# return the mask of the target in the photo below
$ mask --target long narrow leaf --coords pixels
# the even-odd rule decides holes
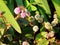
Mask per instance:
[[[23,6],[23,4],[22,0],[16,0],[17,5],[19,6]]]
[[[55,7],[56,11],[58,15],[59,21],[60,23],[60,0],[52,0],[53,3]]]
[[[50,15],[47,16],[51,17],[51,12],[48,4],[47,0],[35,0],[35,2],[39,5],[37,6],[43,7],[47,14],[50,14]]]
[[[7,5],[10,10],[12,13],[13,15],[14,13],[14,0],[7,0]]]
[[[3,0],[0,0],[0,10],[4,11],[5,12],[4,15],[6,18],[9,23],[10,21],[10,23],[14,28],[17,32],[21,33],[21,30],[18,24],[14,18],[10,11],[6,5]]]

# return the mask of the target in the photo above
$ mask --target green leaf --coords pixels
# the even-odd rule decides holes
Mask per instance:
[[[0,30],[1,28],[6,29],[6,25],[3,18],[0,17]]]
[[[21,30],[18,24],[14,18],[10,11],[6,5],[3,0],[0,0],[0,10],[5,12],[4,15],[6,19],[14,28],[17,32],[21,33]]]
[[[22,32],[24,34],[22,35],[29,34],[33,34],[33,31],[31,27],[30,26],[23,28]]]
[[[29,5],[28,8],[29,11],[36,11],[37,9],[35,6],[31,5]]]
[[[44,38],[45,39],[41,38],[40,37],[38,44],[36,45],[48,45],[49,43],[49,41],[48,40]]]
[[[12,27],[10,27],[6,32],[6,34],[12,34],[10,35],[14,36],[14,31]]]
[[[27,38],[31,38],[29,39],[33,38],[32,34],[27,34],[25,35]]]
[[[34,2],[34,0],[30,0],[30,3],[33,4]]]
[[[25,0],[24,2],[24,6],[27,7],[31,4],[27,1],[29,0]]]
[[[0,29],[0,39],[4,33],[4,29]]]
[[[41,37],[42,39],[42,35],[40,33],[36,36],[35,40],[37,40],[38,41]]]
[[[13,15],[14,13],[14,0],[7,0],[7,5],[10,10]]]
[[[28,8],[29,11],[36,11],[37,9],[34,5],[30,4],[28,0],[25,0],[24,3],[25,7]]]
[[[42,16],[45,16],[43,18],[45,19],[43,20],[47,22],[48,20],[44,9],[42,8],[44,7],[38,7],[39,11],[40,12]]]
[[[60,0],[52,0],[53,3],[55,8],[58,15],[59,21],[60,23]]]
[[[19,6],[23,6],[23,4],[22,0],[16,0],[17,5]]]
[[[12,41],[13,40],[12,35],[8,34],[7,37],[9,41]]]
[[[55,43],[55,37],[52,38],[48,40],[53,43],[54,41]]]
[[[48,15],[50,18],[51,14],[51,12],[48,4],[47,0],[35,0],[35,2],[36,2],[38,6],[43,7],[47,14],[49,14],[50,14],[50,15]]]
[[[41,35],[46,38],[47,34],[47,33],[48,32],[44,31],[40,33],[42,34]]]

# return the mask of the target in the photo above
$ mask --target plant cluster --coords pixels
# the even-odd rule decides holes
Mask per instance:
[[[60,6],[60,2],[59,4],[60,1],[58,0],[0,0],[0,45],[60,45],[60,39],[59,41],[60,35],[59,31],[60,33],[60,25],[59,27],[60,23],[60,10],[59,12]]]

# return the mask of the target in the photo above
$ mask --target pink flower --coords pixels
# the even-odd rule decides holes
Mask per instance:
[[[19,14],[21,10],[20,11],[20,7],[16,7],[14,10],[15,14]]]
[[[26,17],[26,13],[24,12],[21,13],[21,18],[25,18]]]

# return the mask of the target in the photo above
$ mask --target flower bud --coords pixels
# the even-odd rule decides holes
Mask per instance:
[[[56,25],[55,21],[52,21],[51,24],[52,26],[56,26]]]
[[[15,15],[16,14],[19,14],[21,10],[20,11],[20,7],[16,7],[14,10]]]
[[[58,18],[54,19],[51,23],[52,26],[56,26],[58,23],[58,19],[56,19]]]
[[[54,19],[53,21],[57,24],[58,24],[58,19]]]
[[[41,16],[38,20],[39,23],[42,23],[43,22],[43,18]]]
[[[33,31],[36,32],[39,30],[38,26],[33,26]]]
[[[49,30],[53,29],[52,28],[51,24],[49,22],[45,22],[45,28]]]
[[[28,45],[30,44],[26,41],[25,41],[21,44],[24,45]]]
[[[52,32],[49,32],[49,37],[53,37],[54,35],[54,31],[50,31]]]
[[[49,31],[51,32],[47,33],[46,37],[47,39],[53,37],[54,37],[54,31]]]
[[[53,18],[57,18],[57,14],[55,14],[54,13]]]
[[[21,13],[21,18],[25,18],[26,17],[26,13],[24,12]]]
[[[38,13],[36,16],[35,14],[35,18],[37,21],[40,17],[40,15]]]
[[[32,16],[28,18],[29,23],[30,22],[34,22],[35,18]]]

